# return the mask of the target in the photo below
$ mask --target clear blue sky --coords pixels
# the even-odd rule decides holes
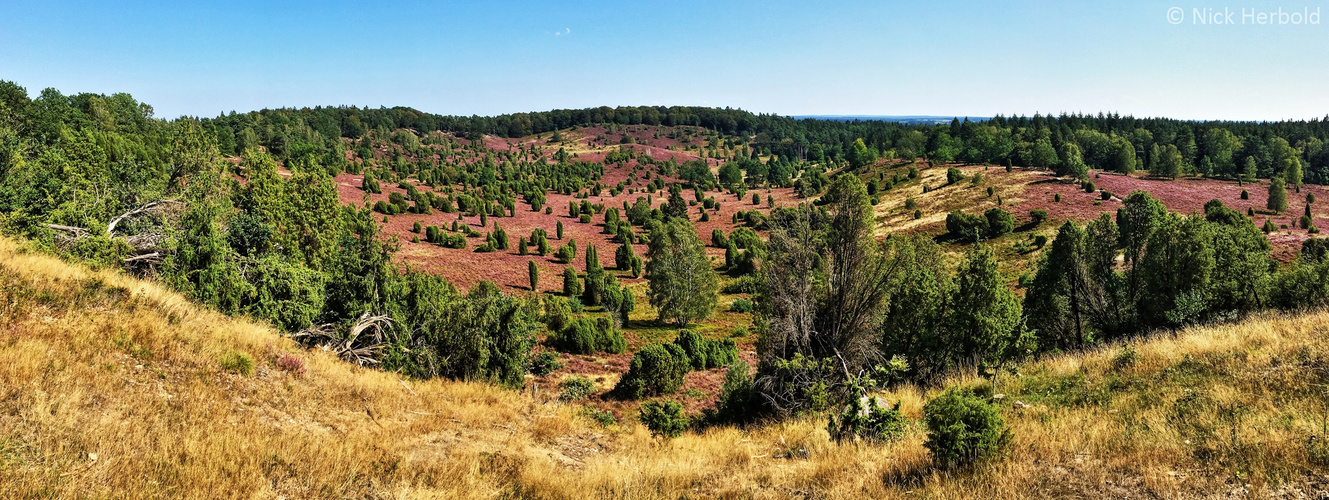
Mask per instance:
[[[665,2],[279,2],[35,2],[7,0],[0,4],[0,79],[16,81],[34,95],[47,86],[73,92],[127,92],[155,107],[158,116],[205,115],[270,107],[328,105],[408,106],[441,114],[487,114],[607,105],[683,105],[728,106],[776,114],[971,115],[1117,111],[1123,114],[1200,119],[1277,119],[1322,117],[1329,113],[1329,18],[1316,25],[1241,25],[1240,9],[1329,12],[1329,2],[1235,0],[1229,3],[1188,0],[1100,2],[742,2],[673,0]],[[1193,8],[1230,8],[1236,26],[1194,25]],[[1182,7],[1182,23],[1169,23],[1168,8]]]

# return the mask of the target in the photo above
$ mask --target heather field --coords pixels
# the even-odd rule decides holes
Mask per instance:
[[[1046,210],[1050,219],[1038,228],[1024,227],[1026,233],[1051,235],[1062,221],[1088,222],[1103,213],[1114,214],[1126,194],[1141,189],[1160,199],[1169,210],[1185,214],[1202,212],[1204,203],[1214,199],[1250,216],[1258,226],[1268,219],[1280,227],[1268,235],[1277,259],[1289,262],[1309,233],[1297,226],[1308,193],[1323,198],[1329,192],[1322,186],[1308,184],[1290,195],[1290,209],[1280,214],[1266,209],[1268,180],[1243,183],[1228,180],[1197,178],[1168,179],[1151,177],[1142,172],[1129,175],[1096,171],[1089,172],[1096,189],[1089,193],[1074,179],[1060,178],[1050,172],[1018,167],[1008,173],[1003,166],[954,164],[932,166],[921,159],[883,161],[856,172],[866,180],[876,174],[902,172],[911,167],[919,170],[919,177],[880,194],[876,208],[878,238],[894,233],[923,233],[943,237],[945,215],[954,209],[978,213],[999,203],[1026,224],[1031,210]],[[414,224],[447,226],[455,220],[484,233],[478,215],[434,214],[399,214],[382,223],[384,238],[396,238],[402,246],[397,256],[403,263],[443,276],[463,290],[485,279],[513,292],[530,292],[525,261],[535,261],[543,277],[556,278],[566,265],[551,256],[518,255],[515,248],[481,254],[468,249],[451,249],[412,240],[420,235],[412,231]],[[478,161],[485,151],[513,151],[529,147],[550,158],[561,148],[570,153],[574,161],[603,162],[608,153],[622,148],[660,160],[686,161],[699,159],[699,152],[669,136],[688,127],[628,126],[610,134],[604,125],[559,131],[564,141],[550,144],[549,134],[511,139],[489,136],[477,141],[453,138],[460,144],[480,150],[468,151],[463,162]],[[582,223],[567,214],[568,201],[581,202],[577,196],[550,192],[545,205],[554,211],[550,214],[520,206],[513,217],[495,218],[495,222],[512,236],[525,235],[538,228],[555,235],[558,222],[564,223],[564,239],[553,244],[574,240],[583,248],[591,244],[599,248],[602,264],[612,269],[613,235],[605,234],[603,220]],[[727,233],[743,224],[733,222],[734,213],[751,210],[769,213],[768,195],[779,208],[810,201],[798,197],[793,188],[762,188],[749,191],[742,199],[728,190],[707,191],[721,206],[707,211],[696,205],[690,216],[702,241],[709,241],[712,230],[719,229]],[[366,194],[361,188],[363,174],[343,173],[335,178],[340,200],[346,204],[374,204],[406,190],[384,183],[382,193]],[[646,179],[638,178],[617,196],[607,192],[587,198],[591,203],[618,208],[645,195],[657,206],[668,196],[667,190],[648,190]],[[638,161],[607,164],[601,183],[611,186],[627,181],[632,172],[645,169]],[[957,167],[969,178],[981,173],[983,182],[946,185],[946,168]],[[555,279],[542,279],[540,292],[558,291],[561,284]],[[375,150],[376,159],[391,156],[395,146],[388,144]],[[1311,211],[1316,225],[1329,216],[1329,211]],[[714,259],[723,259],[723,248],[710,247],[707,252]],[[438,191],[413,179],[406,179],[421,191]],[[919,219],[905,205],[908,199],[922,213]],[[643,280],[619,273],[626,283],[639,283]],[[759,193],[762,202],[753,206],[750,193]],[[635,246],[639,256],[647,250],[642,243]],[[620,144],[623,135],[632,137],[633,143]],[[721,161],[708,160],[714,173]],[[684,182],[670,177],[668,185]],[[703,209],[710,220],[700,220]]]

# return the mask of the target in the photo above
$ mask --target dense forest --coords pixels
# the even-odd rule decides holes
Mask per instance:
[[[1266,123],[1178,121],[1115,116],[1004,117],[939,125],[804,120],[725,109],[686,107],[607,107],[485,117],[440,116],[403,108],[334,107],[268,110],[206,118],[161,119],[130,95],[64,94],[48,88],[34,98],[15,83],[0,82],[0,229],[67,257],[159,279],[204,305],[262,320],[313,345],[338,344],[347,359],[415,376],[478,379],[521,388],[527,373],[550,361],[534,354],[538,339],[563,352],[624,352],[621,324],[637,299],[601,266],[594,247],[581,249],[585,274],[568,267],[562,296],[513,296],[486,282],[463,293],[441,278],[393,261],[397,241],[380,237],[380,219],[407,211],[481,214],[483,229],[422,227],[426,241],[447,246],[481,238],[477,253],[518,246],[571,263],[579,256],[574,242],[550,249],[550,234],[507,235],[498,222],[518,209],[600,218],[619,243],[617,269],[650,281],[646,299],[660,311],[660,323],[685,327],[710,315],[719,283],[694,228],[684,188],[706,205],[706,192],[766,185],[797,186],[806,203],[751,217],[749,230],[712,239],[729,252],[723,269],[751,293],[759,363],[752,375],[736,357],[733,341],[706,339],[684,330],[675,341],[639,348],[613,395],[633,400],[671,393],[689,370],[731,366],[718,406],[702,421],[745,423],[762,416],[793,415],[859,403],[856,394],[901,380],[930,383],[949,371],[975,365],[995,377],[1009,363],[1040,353],[1078,349],[1107,340],[1206,321],[1227,321],[1257,310],[1321,306],[1329,300],[1329,245],[1312,238],[1297,261],[1285,266],[1270,258],[1270,243],[1250,219],[1216,201],[1194,215],[1171,214],[1146,192],[1131,193],[1120,210],[1084,225],[1066,221],[1018,295],[1001,275],[991,248],[973,242],[957,268],[933,238],[911,234],[875,239],[870,197],[879,186],[853,173],[880,162],[971,163],[1049,169],[1064,177],[1083,178],[1090,169],[1128,173],[1142,169],[1157,177],[1208,176],[1293,186],[1329,181],[1329,124],[1324,121]],[[735,138],[746,153],[729,157],[714,175],[705,161],[657,161],[622,150],[598,163],[528,149],[488,150],[478,140],[485,135],[520,137],[604,124],[697,127]],[[670,193],[619,209],[586,202],[591,193],[625,188],[600,184],[606,164],[630,161],[651,190]],[[340,204],[333,175],[364,170],[366,193],[378,182],[402,182],[407,193],[370,207]],[[641,411],[661,429],[676,428],[680,409],[649,402]],[[584,201],[565,208],[542,206],[548,192],[581,195]],[[1010,214],[995,212],[964,227],[1011,226]],[[399,146],[386,159],[374,149],[385,142]],[[633,242],[649,245],[645,256],[634,255]],[[888,419],[844,425],[867,426],[889,425]],[[531,264],[531,289],[540,278]]]
[[[1324,182],[1329,175],[1329,152],[1322,147],[1329,134],[1329,120],[1286,122],[1197,122],[1155,118],[1143,119],[1112,114],[1017,117],[998,116],[986,121],[953,121],[949,126],[907,125],[881,121],[846,122],[793,118],[727,109],[688,107],[629,107],[564,110],[485,117],[439,116],[405,108],[327,108],[266,110],[201,120],[216,137],[221,151],[236,154],[261,144],[279,157],[294,147],[332,147],[338,137],[356,138],[374,129],[385,134],[402,127],[420,132],[443,131],[474,139],[486,134],[504,137],[519,137],[596,124],[694,126],[729,135],[749,137],[752,147],[764,154],[818,162],[840,160],[862,165],[876,158],[927,158],[944,163],[955,161],[1044,168],[1088,168],[1126,172],[1144,169],[1164,176],[1195,175],[1261,178],[1287,174],[1289,182]],[[1289,172],[1295,161],[1300,172]]]

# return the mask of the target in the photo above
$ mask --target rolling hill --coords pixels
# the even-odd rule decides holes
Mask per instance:
[[[728,498],[1097,497],[1123,498],[1253,496],[1312,498],[1329,488],[1329,449],[1325,444],[1329,407],[1329,313],[1263,314],[1240,321],[1107,345],[1082,353],[1052,355],[1021,365],[992,384],[971,375],[955,374],[947,385],[968,385],[995,397],[1015,436],[1004,459],[971,470],[945,471],[932,467],[919,420],[922,403],[937,392],[908,386],[881,395],[910,417],[904,436],[886,445],[833,444],[820,417],[738,428],[716,427],[668,441],[653,437],[630,417],[603,425],[547,392],[516,392],[481,383],[404,379],[395,374],[348,364],[323,351],[303,349],[271,328],[202,309],[159,285],[62,261],[5,238],[0,241],[0,444],[0,495],[10,498],[66,497],[171,498],[611,498],[724,497]]]

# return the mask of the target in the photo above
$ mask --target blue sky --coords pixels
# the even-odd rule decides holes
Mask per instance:
[[[66,92],[127,92],[155,107],[158,116],[205,115],[270,107],[328,105],[407,106],[442,114],[487,114],[607,105],[705,105],[789,115],[971,115],[1098,112],[1197,119],[1297,119],[1329,116],[1329,18],[1316,25],[1243,25],[1240,11],[1329,12],[1329,1],[1206,1],[1192,0],[1090,2],[696,2],[685,0],[662,2],[304,2],[34,2],[8,0],[0,4],[0,77],[26,86],[32,95],[50,86]],[[1198,24],[1193,16],[1196,9],[1229,9],[1235,25]],[[1179,25],[1168,21],[1170,7],[1183,9]]]

